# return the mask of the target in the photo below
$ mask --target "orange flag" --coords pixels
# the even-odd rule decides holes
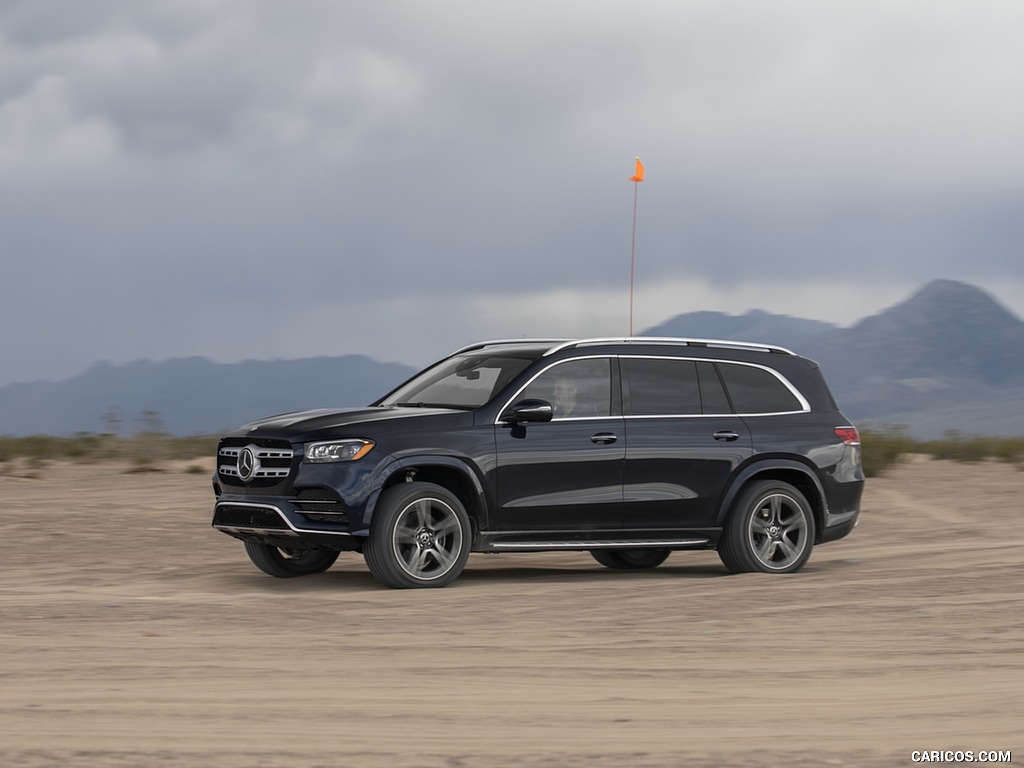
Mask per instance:
[[[631,181],[638,182],[644,182],[644,174],[645,172],[644,167],[638,156],[636,159],[636,164],[635,175],[630,178]]]

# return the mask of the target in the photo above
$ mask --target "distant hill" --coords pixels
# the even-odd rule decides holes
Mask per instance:
[[[1024,323],[980,289],[960,282],[937,280],[926,285],[902,303],[847,327],[755,310],[739,316],[715,312],[686,313],[645,331],[641,335],[697,337],[771,343],[792,349],[819,362],[844,413],[862,427],[904,423],[914,437],[938,437],[950,429],[973,434],[1024,436]],[[55,434],[106,431],[116,408],[125,434],[139,431],[145,418],[157,418],[166,431],[179,435],[216,433],[259,417],[303,408],[361,405],[372,401],[416,372],[410,367],[356,356],[218,364],[197,357],[156,363],[144,361],[118,366],[102,362],[68,381],[10,385],[0,388],[0,435]]]
[[[141,430],[143,414],[149,411],[166,431],[178,435],[217,433],[261,416],[314,407],[367,405],[416,372],[414,368],[398,364],[378,362],[363,356],[343,356],[274,361],[248,361],[232,364],[219,364],[200,358],[175,359],[164,362],[141,361],[119,366],[101,362],[78,376],[60,383],[11,384],[0,389],[0,435],[59,434],[106,431],[115,408],[125,434]]]
[[[861,321],[848,329],[841,329],[808,342],[806,352],[828,366],[830,372],[860,385],[901,384],[917,391],[969,382],[982,382],[995,387],[1024,385],[1024,323],[979,289],[959,282],[940,280],[927,284],[903,303]]]
[[[819,362],[844,413],[860,425],[878,427],[901,424],[919,438],[941,437],[947,431],[992,435],[1024,435],[1024,323],[979,288],[960,282],[939,279],[924,286],[903,302],[846,328],[757,310],[738,316],[714,312],[698,312],[681,315],[663,324],[644,331],[644,335],[686,336],[772,343],[786,347]]]
[[[904,302],[851,326],[808,340],[800,352],[820,362],[831,388],[846,413],[859,422],[906,424],[914,434],[932,438],[950,429],[979,434],[1024,435],[1024,338],[1024,323],[980,289],[960,282],[937,280],[923,287]]]
[[[743,315],[735,316],[719,312],[702,311],[677,316],[664,323],[645,330],[640,335],[716,339],[751,342],[765,342],[798,351],[808,340],[840,328],[836,325],[825,322],[769,313],[758,308]]]

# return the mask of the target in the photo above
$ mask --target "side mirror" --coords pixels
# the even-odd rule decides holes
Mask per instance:
[[[514,423],[531,423],[550,422],[553,417],[553,407],[550,402],[540,399],[524,399],[511,406],[505,415],[504,421]]]

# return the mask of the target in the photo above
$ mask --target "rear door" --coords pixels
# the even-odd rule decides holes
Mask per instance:
[[[714,525],[715,509],[733,471],[753,453],[751,435],[743,420],[733,413],[715,364],[705,360],[657,357],[625,357],[621,359],[626,449],[623,483],[623,526],[627,528],[674,530]]]

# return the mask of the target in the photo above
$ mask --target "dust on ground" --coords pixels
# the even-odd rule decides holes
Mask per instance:
[[[0,476],[3,564],[0,570],[0,766],[182,766],[292,768],[303,766],[531,768],[705,766],[903,766],[915,750],[1024,750],[1024,526],[1024,472],[1006,464],[914,461],[868,484],[860,526],[849,538],[817,548],[804,572],[792,576],[728,575],[713,552],[675,553],[656,570],[632,573],[607,570],[582,553],[473,555],[461,579],[445,590],[394,591],[378,586],[357,554],[345,555],[325,574],[290,580],[268,578],[248,562],[240,543],[209,528],[212,500],[208,473],[181,465],[160,473],[131,473],[116,463],[50,465],[34,468],[35,477]]]

